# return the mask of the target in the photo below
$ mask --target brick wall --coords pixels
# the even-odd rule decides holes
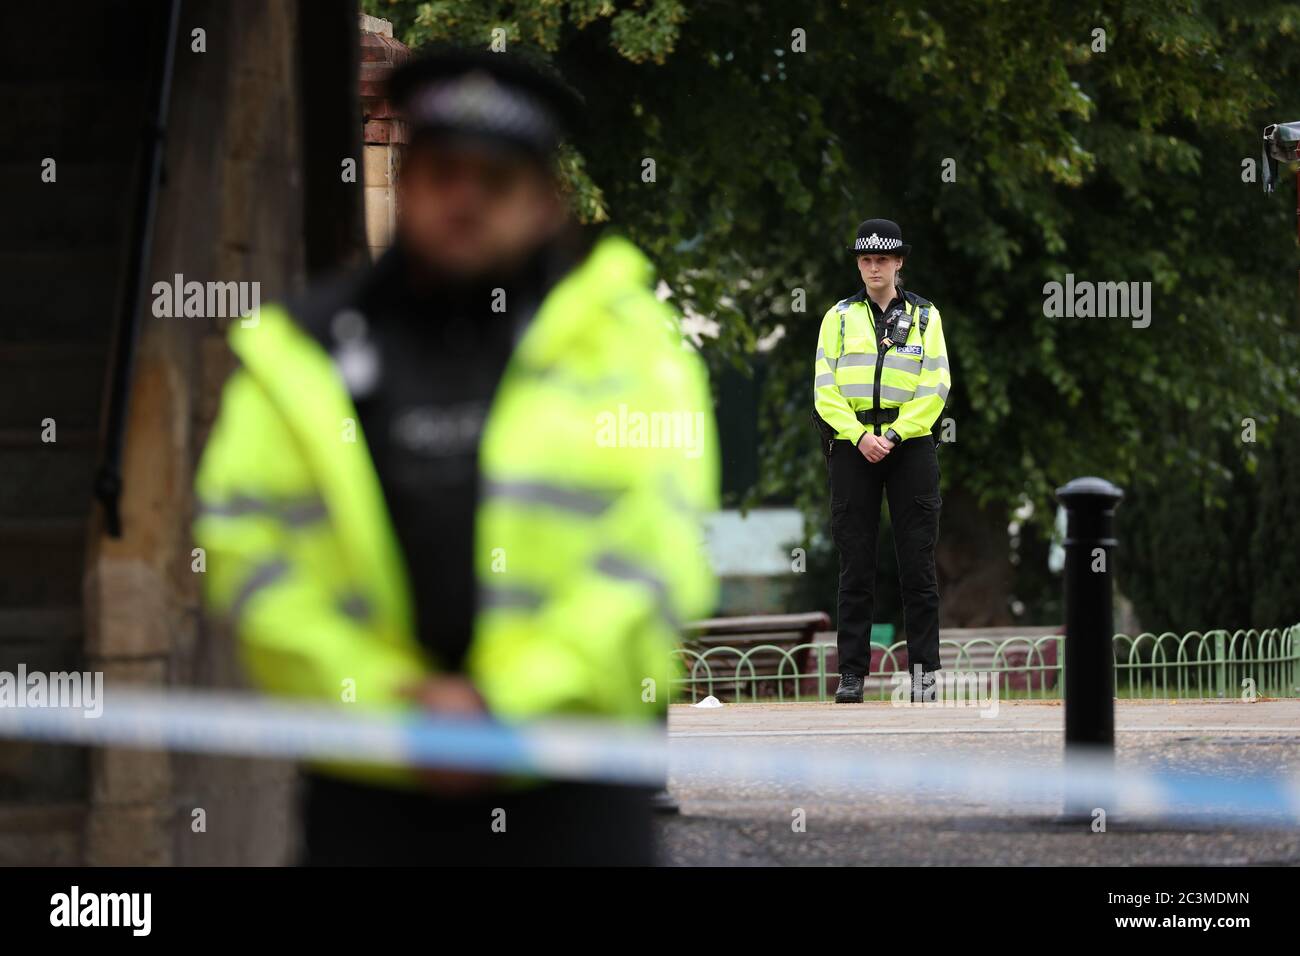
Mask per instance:
[[[361,56],[359,89],[363,113],[365,212],[367,242],[373,260],[392,242],[396,212],[396,179],[402,146],[407,142],[407,130],[384,96],[385,84],[393,69],[410,56],[408,48],[392,37],[391,22],[367,16],[361,16]]]
[[[9,324],[0,338],[0,509],[0,669],[102,670],[108,687],[227,688],[242,685],[233,641],[201,612],[201,576],[192,569],[193,475],[235,360],[225,342],[229,318],[160,318],[143,306],[124,450],[121,539],[107,538],[90,493],[107,362],[135,184],[133,161],[146,105],[150,34],[133,0],[107,0],[63,24],[49,43],[34,44],[24,31],[0,51],[0,100],[16,118],[21,137],[0,145],[0,201],[20,213],[0,224],[0,260],[22,321]],[[354,258],[363,245],[360,189],[391,190],[392,154],[403,135],[382,101],[371,96],[365,127],[383,138],[362,165],[370,178],[340,190],[339,161],[362,150],[354,84],[383,76],[406,52],[378,27],[365,36],[372,55],[358,79],[356,57],[339,67],[358,26],[354,0],[192,0],[183,4],[149,281],[258,282],[262,302],[282,299],[305,286],[313,232],[308,212],[338,230],[328,247],[335,267]],[[296,842],[293,766],[284,762],[110,749],[92,750],[0,741],[0,865],[49,863],[106,865],[273,864],[291,861]],[[59,186],[43,186],[33,172],[47,154],[59,159]],[[40,418],[58,420],[58,445],[38,441]],[[196,29],[205,31],[206,50],[191,48]],[[207,829],[197,833],[191,822],[201,808]],[[301,44],[317,41],[310,58]]]
[[[299,4],[282,2],[199,0],[183,6],[165,153],[166,183],[160,192],[149,283],[181,273],[189,281],[259,281],[263,302],[282,297],[301,286],[304,277],[298,84],[295,72]],[[113,540],[94,527],[84,580],[88,663],[105,674],[106,685],[229,687],[240,683],[231,640],[201,616],[200,576],[192,570],[190,527],[193,471],[216,412],[220,388],[235,362],[225,343],[226,319],[159,318],[144,309],[124,455],[123,538]],[[118,865],[275,863],[286,858],[293,835],[285,817],[293,772],[287,765],[251,760],[220,760],[107,748],[93,751],[84,863]],[[196,27],[206,31],[206,52],[192,52],[188,38]],[[207,814],[207,832],[194,832],[190,824],[196,808]]]

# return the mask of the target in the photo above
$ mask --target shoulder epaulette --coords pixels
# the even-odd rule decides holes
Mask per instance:
[[[930,310],[933,304],[927,299],[909,291],[905,291],[904,295],[907,300],[920,309],[920,317],[918,323],[919,335],[924,336],[929,319]]]

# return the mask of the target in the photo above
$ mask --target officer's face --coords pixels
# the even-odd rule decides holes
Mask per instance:
[[[490,272],[509,271],[558,231],[565,218],[565,205],[551,176],[534,161],[468,147],[415,141],[405,153],[399,181],[397,230],[400,240],[413,256],[433,271],[459,279],[472,279]]]
[[[868,290],[878,292],[894,288],[896,275],[903,263],[903,258],[900,256],[878,255],[859,255],[857,261],[861,277]]]

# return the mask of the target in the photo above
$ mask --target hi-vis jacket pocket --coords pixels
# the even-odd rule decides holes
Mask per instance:
[[[867,354],[874,355],[877,351],[875,343],[869,332],[846,332],[844,340],[843,352],[845,356],[852,354]]]

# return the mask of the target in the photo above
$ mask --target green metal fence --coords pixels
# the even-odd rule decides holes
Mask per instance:
[[[1116,695],[1121,698],[1171,699],[1180,698],[1291,697],[1300,696],[1300,623],[1286,628],[1195,631],[1180,636],[1170,632],[1114,636]],[[834,644],[805,643],[796,645],[763,644],[746,647],[680,648],[673,654],[683,665],[673,683],[673,701],[694,702],[711,695],[723,701],[822,701],[833,695],[838,679]],[[964,641],[941,640],[941,658],[946,671],[997,675],[1000,699],[1061,699],[1064,688],[1063,635],[1037,637],[977,638]],[[896,689],[896,675],[903,675],[904,641],[885,647],[866,680],[866,697],[888,700]]]

